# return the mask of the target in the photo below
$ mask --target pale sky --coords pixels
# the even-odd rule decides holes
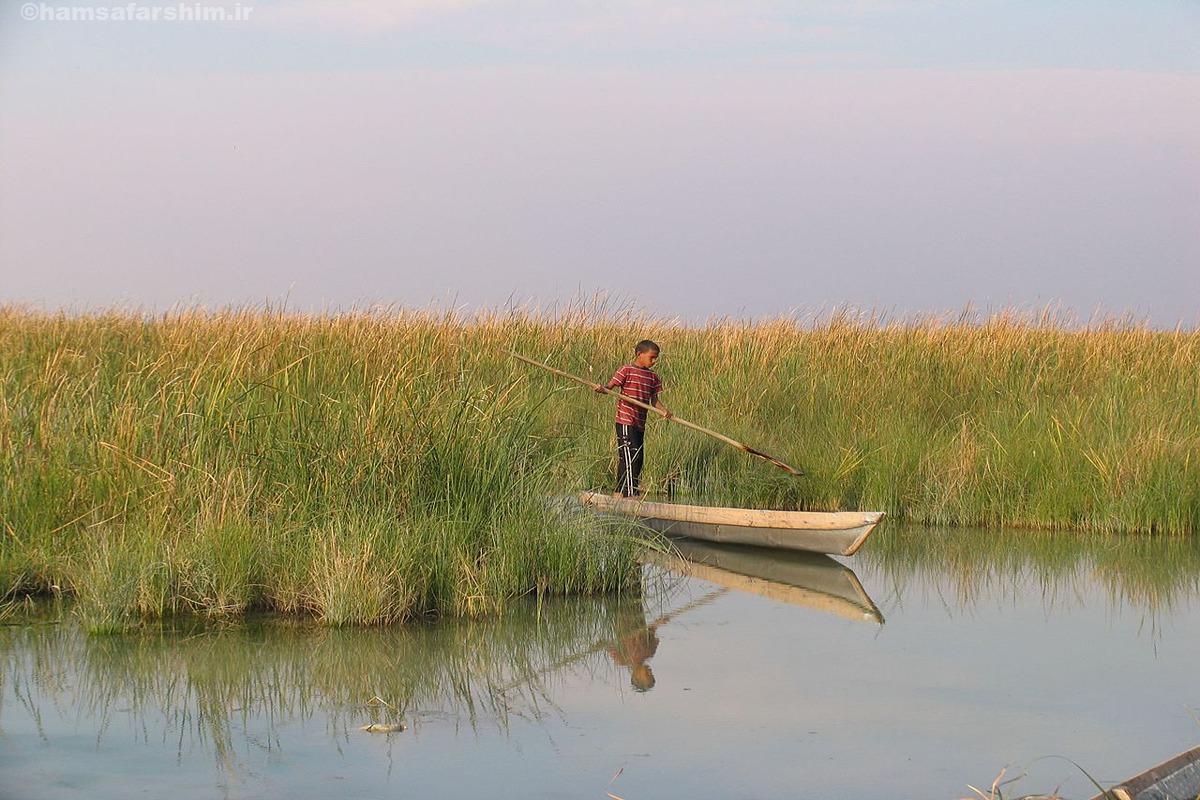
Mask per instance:
[[[73,308],[286,303],[297,310],[371,305],[493,307],[517,301],[546,305],[603,292],[656,314],[698,321],[713,315],[759,317],[848,306],[900,314],[1056,304],[1079,315],[1132,313],[1160,325],[1200,324],[1200,2],[921,2],[595,2],[474,0],[244,2],[250,20],[221,22],[54,21],[55,14],[98,4],[0,0],[0,301]]]

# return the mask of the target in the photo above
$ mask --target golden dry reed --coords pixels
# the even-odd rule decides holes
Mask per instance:
[[[677,499],[778,508],[871,509],[925,523],[1192,534],[1200,523],[1200,334],[1117,323],[1071,328],[1046,315],[894,321],[839,314],[820,321],[715,322],[699,327],[591,309],[551,315],[500,312],[468,318],[435,312],[380,311],[320,316],[264,310],[188,311],[155,316],[121,312],[67,315],[0,307],[0,592],[73,591],[92,630],[120,629],[141,618],[188,611],[223,617],[259,608],[312,613],[332,624],[385,623],[427,613],[482,615],[523,594],[604,592],[637,585],[636,543],[555,511],[545,498],[611,482],[611,402],[512,361],[509,349],[602,382],[647,336],[663,344],[664,399],[675,412],[777,455],[809,473],[798,479],[686,429],[652,421],[645,481],[652,492],[673,488]]]

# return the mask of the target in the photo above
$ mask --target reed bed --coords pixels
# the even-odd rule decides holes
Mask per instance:
[[[701,327],[586,308],[552,316],[510,312],[476,316],[392,311],[319,316],[261,310],[189,311],[156,316],[119,312],[70,315],[0,307],[0,591],[74,592],[91,630],[120,629],[138,620],[188,611],[223,618],[255,609],[310,613],[334,625],[398,621],[430,613],[470,616],[495,613],[522,595],[608,592],[637,587],[636,540],[548,510],[545,497],[611,482],[611,409],[595,396],[518,365],[506,355],[511,349],[602,382],[644,336],[661,342],[666,401],[677,413],[751,443],[807,470],[800,480],[684,429],[653,422],[645,478],[651,492],[673,487],[678,499],[777,508],[869,508],[920,523],[1190,535],[1200,527],[1200,334],[1115,323],[1074,329],[1046,316],[892,322],[869,316],[835,316],[818,323],[717,321]]]

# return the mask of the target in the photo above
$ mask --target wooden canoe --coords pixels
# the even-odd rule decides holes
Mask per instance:
[[[712,507],[653,502],[638,498],[619,498],[596,492],[584,492],[579,497],[580,503],[601,513],[634,518],[652,529],[669,536],[686,537],[722,543],[733,543],[850,556],[858,550],[884,515],[880,512],[809,512]]]
[[[1092,800],[1194,800],[1200,796],[1200,747],[1196,747],[1123,782],[1096,796]]]
[[[644,561],[668,570],[742,592],[761,596],[774,601],[803,607],[855,621],[869,621],[882,625],[885,619],[851,569],[826,555],[803,552],[783,552],[742,545],[720,545],[680,538],[672,552],[649,551]]]

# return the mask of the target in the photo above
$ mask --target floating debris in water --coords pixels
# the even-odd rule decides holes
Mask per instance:
[[[406,730],[406,725],[403,723],[373,723],[367,725],[361,726],[360,730],[371,733],[387,733],[400,732]]]

